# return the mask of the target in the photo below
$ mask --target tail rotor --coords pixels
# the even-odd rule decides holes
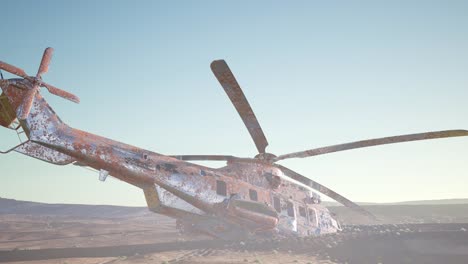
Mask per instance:
[[[1,61],[0,62],[0,69],[4,70],[10,73],[21,77],[27,80],[32,84],[28,91],[26,92],[18,111],[18,119],[23,120],[28,117],[32,107],[35,97],[36,93],[40,90],[40,87],[45,87],[50,93],[76,103],[80,101],[78,97],[72,94],[42,81],[42,75],[48,72],[49,67],[52,57],[53,52],[53,48],[50,47],[45,50],[37,73],[35,77],[27,75],[23,70],[19,68]]]

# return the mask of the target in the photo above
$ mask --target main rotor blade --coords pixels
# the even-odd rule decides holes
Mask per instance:
[[[58,88],[52,85],[42,82],[41,85],[42,86],[48,89],[49,92],[53,94],[58,96],[76,103],[79,103],[80,101],[80,100],[77,96],[72,94],[68,92]]]
[[[27,91],[19,108],[18,117],[18,119],[23,120],[25,120],[28,116],[32,107],[33,101],[34,103],[35,96],[39,87],[36,84],[32,89],[28,90]]]
[[[4,62],[0,61],[0,69],[4,70],[12,74],[25,78],[29,77],[28,76],[23,70],[17,67]]]
[[[455,137],[468,136],[468,130],[449,130],[445,131],[441,131],[412,134],[388,137],[373,139],[365,140],[342,144],[335,145],[313,149],[297,152],[281,155],[273,159],[274,162],[281,160],[292,158],[303,158],[313,156],[321,155],[329,153],[348,150],[352,149],[368,147],[380,145],[397,143],[413,141],[433,139],[442,138]]]
[[[376,219],[376,217],[365,209],[346,198],[332,190],[306,177],[279,164],[275,164],[278,168],[282,170],[283,173],[291,178],[308,186],[329,197],[333,199],[347,207],[351,208],[351,209],[374,219]]]
[[[48,47],[48,48],[45,49],[41,62],[38,72],[36,76],[38,78],[40,78],[42,74],[46,73],[48,71],[50,62],[52,57],[53,52],[53,48]]]
[[[267,140],[255,115],[244,94],[242,90],[228,66],[224,60],[216,60],[211,63],[211,67],[212,71],[224,89],[242,119],[250,134],[256,146],[259,153],[265,153],[265,150],[268,145]]]
[[[261,161],[255,158],[247,158],[237,157],[229,155],[173,155],[169,157],[172,157],[180,160],[187,161],[228,161],[226,162],[233,161],[237,162],[256,163],[261,162]]]
[[[180,160],[189,161],[199,160],[202,161],[204,160],[209,161],[226,161],[234,159],[236,159],[236,157],[227,155],[172,155],[174,156],[169,156]]]

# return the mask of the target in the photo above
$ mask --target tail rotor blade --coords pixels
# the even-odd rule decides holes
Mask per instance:
[[[23,99],[22,103],[19,108],[18,117],[20,120],[24,120],[28,117],[32,107],[33,101],[34,103],[35,96],[39,87],[37,85],[32,88],[34,89],[27,90],[26,94]]]
[[[10,73],[24,78],[28,78],[28,75],[21,69],[17,67],[4,62],[0,61],[0,69],[5,70],[5,71]]]
[[[38,72],[36,76],[38,78],[40,78],[42,74],[46,73],[48,71],[53,52],[53,48],[48,47],[44,52],[41,62]]]
[[[41,86],[45,87],[51,93],[58,96],[76,103],[79,103],[80,101],[80,100],[77,96],[72,94],[68,92],[58,88],[52,85],[45,83],[41,83]]]
[[[33,87],[32,89],[26,91],[22,102],[18,110],[17,115],[19,119],[23,120],[27,118],[31,110],[35,96],[41,86],[47,88],[49,92],[55,95],[71,101],[77,103],[81,102],[78,97],[66,91],[60,89],[52,85],[43,82],[41,76],[48,71],[54,49],[49,47],[45,49],[42,58],[36,77],[32,77],[27,75],[23,70],[19,68],[4,62],[0,61],[0,70],[4,70],[12,74],[22,77],[30,82]],[[1,81],[0,85],[4,85],[5,81]]]

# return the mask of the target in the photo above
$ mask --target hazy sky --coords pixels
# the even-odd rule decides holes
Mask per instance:
[[[375,137],[449,129],[468,129],[468,1],[164,1],[0,1],[0,60],[19,66],[31,75],[36,73],[44,48],[54,46],[55,52],[49,73],[44,76],[45,81],[79,95],[82,103],[77,105],[42,92],[59,116],[71,126],[163,154],[229,154],[254,157],[256,149],[237,113],[208,67],[213,59],[225,59],[236,76],[252,106],[270,143],[267,151],[278,154]],[[468,197],[468,138],[453,138],[384,146],[343,152],[305,159],[288,160],[281,163],[306,175],[355,201],[391,202],[395,201]],[[73,166],[55,166],[18,154],[0,155],[0,197],[47,202],[131,205],[145,205],[141,190],[114,179],[99,183],[97,173]],[[2,150],[15,144],[14,136],[3,128],[0,132]]]

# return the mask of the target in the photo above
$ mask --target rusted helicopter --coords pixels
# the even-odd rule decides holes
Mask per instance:
[[[225,239],[234,239],[252,236],[268,236],[278,234],[297,236],[306,236],[337,232],[342,228],[321,201],[317,191],[362,214],[372,217],[365,209],[330,189],[277,163],[284,159],[308,157],[353,149],[393,143],[449,137],[468,136],[468,130],[451,130],[387,137],[329,146],[276,156],[266,151],[268,142],[243,92],[225,61],[217,60],[212,62],[211,69],[239,113],[255,144],[259,154],[252,158],[218,155],[189,155],[167,156],[125,144],[70,127],[61,120],[40,94],[40,87],[45,87],[50,93],[77,103],[78,97],[44,82],[41,77],[48,69],[54,49],[48,47],[44,52],[37,76],[29,76],[22,69],[0,61],[0,69],[23,78],[0,80],[3,93],[0,97],[0,125],[26,135],[28,139],[3,153],[14,151],[57,165],[71,164],[90,167],[99,171],[99,178],[102,182],[109,175],[143,189],[149,210],[177,219],[177,225],[181,230],[199,232]],[[227,161],[227,166],[216,169],[187,162],[196,160]]]

